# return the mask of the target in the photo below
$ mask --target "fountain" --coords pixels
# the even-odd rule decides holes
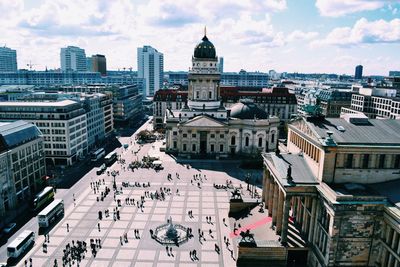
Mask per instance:
[[[179,224],[173,224],[171,216],[170,218],[166,224],[161,225],[157,227],[152,235],[153,238],[158,242],[164,245],[174,245],[178,246],[183,243],[187,242],[189,238],[188,232],[188,228],[183,226]],[[153,229],[149,232],[153,233]]]

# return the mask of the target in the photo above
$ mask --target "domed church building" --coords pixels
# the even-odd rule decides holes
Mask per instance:
[[[221,73],[217,72],[218,59],[215,47],[205,34],[200,43],[196,45],[192,59],[192,65],[189,71],[188,80],[188,99],[183,108],[176,110],[167,109],[165,117],[166,133],[166,151],[184,157],[206,157],[225,158],[237,155],[245,155],[273,151],[276,147],[278,132],[279,117],[271,117],[263,110],[259,108],[250,100],[245,100],[232,106],[228,111],[222,104],[220,94],[220,87]]]

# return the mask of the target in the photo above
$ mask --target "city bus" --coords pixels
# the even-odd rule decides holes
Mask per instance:
[[[108,166],[110,166],[116,161],[117,157],[117,153],[114,151],[106,155],[104,159],[105,159],[105,164]]]
[[[35,238],[35,234],[34,232],[29,230],[25,230],[17,237],[7,246],[7,254],[9,258],[14,258],[14,259],[18,258],[21,254],[23,254],[28,247],[34,243]]]
[[[46,228],[58,218],[64,215],[64,203],[62,199],[56,199],[51,203],[44,209],[38,214],[38,222],[39,228]]]
[[[96,161],[100,159],[105,156],[105,152],[104,148],[101,148],[91,153],[91,161]]]
[[[33,210],[36,211],[43,207],[46,204],[54,200],[54,188],[50,186],[46,187],[41,191],[41,192],[37,194],[33,202]]]

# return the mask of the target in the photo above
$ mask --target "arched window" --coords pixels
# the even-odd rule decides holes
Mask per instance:
[[[236,139],[235,141],[235,136],[232,136],[231,139],[231,145],[235,145]]]
[[[246,136],[245,141],[245,146],[249,146],[249,138],[250,137]]]
[[[259,137],[258,142],[258,147],[262,147],[262,137]]]

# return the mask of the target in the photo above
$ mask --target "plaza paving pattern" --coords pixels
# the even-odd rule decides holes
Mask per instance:
[[[154,144],[148,144],[144,145],[138,155],[133,155],[132,150],[137,150],[138,145],[131,145],[126,151],[118,150],[126,162],[125,166],[116,162],[111,168],[120,172],[116,179],[119,188],[123,182],[150,182],[151,186],[147,188],[135,187],[123,188],[122,193],[115,197],[121,200],[120,215],[120,220],[114,221],[112,213],[117,204],[113,197],[112,182],[112,177],[105,174],[97,176],[94,169],[86,175],[93,181],[105,180],[105,185],[100,184],[100,193],[107,185],[111,190],[110,194],[102,201],[95,200],[101,193],[95,194],[89,185],[83,193],[76,197],[76,205],[67,207],[64,218],[51,229],[47,252],[43,253],[42,246],[44,239],[43,235],[38,236],[35,245],[20,262],[32,258],[33,266],[52,266],[56,258],[59,266],[62,266],[63,250],[68,242],[80,240],[90,244],[90,238],[100,238],[102,247],[94,258],[89,249],[79,266],[116,266],[121,267],[128,266],[151,267],[160,266],[235,266],[236,250],[232,248],[234,243],[232,239],[229,247],[235,251],[232,256],[223,241],[225,235],[229,237],[232,230],[230,226],[223,223],[223,218],[228,218],[230,191],[218,190],[213,187],[213,183],[224,184],[230,179],[236,187],[244,183],[237,178],[243,177],[245,172],[237,167],[238,163],[232,162],[208,161],[192,161],[190,169],[164,153],[160,153],[165,169],[156,173],[153,169],[140,169],[133,171],[123,170],[132,159],[140,158],[151,150],[157,150],[162,142],[158,141]],[[174,221],[186,227],[192,227],[194,237],[179,247],[173,247],[173,256],[168,256],[165,247],[151,238],[149,231],[166,222],[169,217]],[[153,192],[161,187],[170,188],[172,193],[166,196],[165,201],[155,200],[146,197],[143,212],[135,206],[125,204],[125,197],[134,198],[136,202],[147,191]],[[198,189],[197,181],[190,182],[195,174],[207,175]],[[98,211],[110,210],[111,216],[99,220]],[[197,249],[198,261],[192,261],[189,251]],[[203,231],[206,241],[199,243],[198,228]],[[128,236],[128,242],[121,245],[120,239],[126,232]],[[134,229],[139,229],[140,239],[134,239]],[[215,243],[222,249],[219,255],[215,250]],[[206,216],[211,216],[213,224],[207,223]],[[168,182],[167,173],[172,173],[172,180]],[[190,209],[193,213],[192,218],[187,215]],[[127,138],[124,142],[129,144],[132,139]],[[179,179],[174,175],[179,172]],[[67,233],[67,222],[70,226]],[[100,221],[100,231],[97,229]],[[212,234],[208,234],[211,228]],[[73,266],[77,266],[76,260]]]

